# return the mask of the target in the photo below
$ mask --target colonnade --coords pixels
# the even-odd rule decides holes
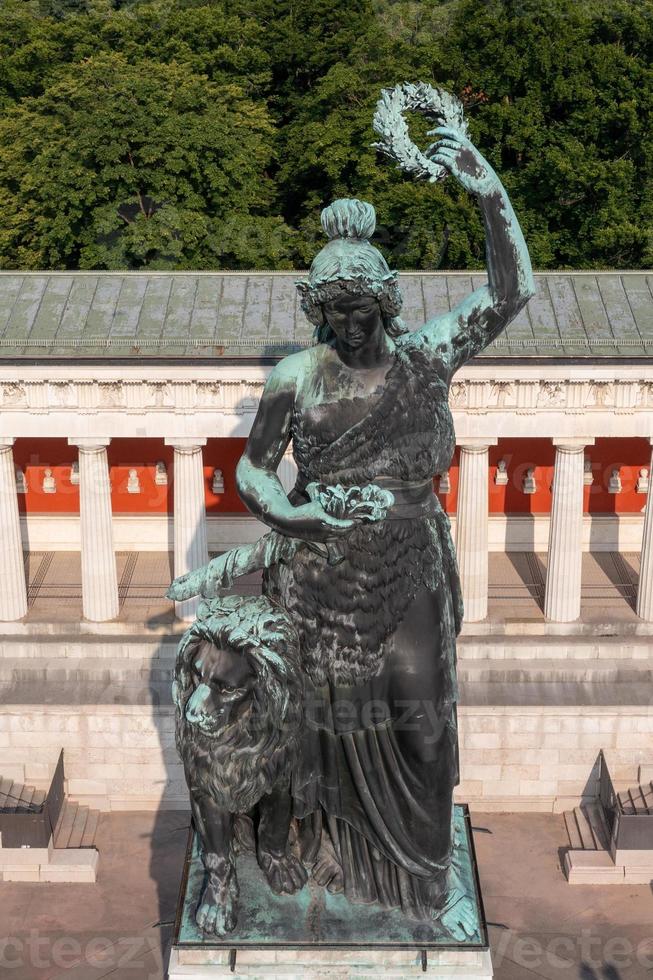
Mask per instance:
[[[544,608],[545,619],[569,623],[580,616],[583,507],[584,450],[595,439],[584,437],[554,439],[555,459]],[[111,494],[107,453],[110,438],[69,438],[79,451],[79,470],[82,589],[83,616],[90,621],[105,621],[117,618],[119,609],[118,586],[112,525]],[[467,622],[479,621],[487,617],[488,591],[488,487],[489,447],[498,441],[490,437],[460,440],[460,466],[455,538]],[[164,440],[174,448],[174,570],[175,577],[207,563],[208,555],[202,451],[206,438],[173,438]],[[27,613],[27,593],[13,455],[14,438],[0,437],[0,621],[20,620]],[[636,613],[644,620],[653,621],[653,513],[647,505],[644,520],[640,577]],[[286,454],[278,472],[287,491],[294,481],[294,461]],[[190,621],[194,615],[197,600],[176,604],[177,618]],[[653,438],[650,470],[653,473]]]

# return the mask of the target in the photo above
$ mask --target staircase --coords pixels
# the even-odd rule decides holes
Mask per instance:
[[[98,853],[94,845],[100,816],[99,811],[66,799],[62,751],[48,792],[0,776],[0,882],[67,882],[92,883],[96,881]]]
[[[576,850],[596,851],[609,850],[610,836],[602,806],[598,801],[594,802],[584,803],[564,815],[565,822],[571,849]]]
[[[36,790],[32,787],[25,786],[4,778],[0,777],[0,812],[9,813],[34,812],[45,802],[46,792],[42,790]]]
[[[70,849],[94,847],[100,812],[66,799],[63,805],[53,836],[53,847],[60,849]],[[46,792],[0,777],[0,811],[4,813],[26,813],[38,811],[45,801]]]
[[[565,854],[565,871],[569,882],[573,884],[616,884],[624,882],[624,867],[615,865],[610,852],[610,835],[601,803],[598,800],[584,803],[570,811],[564,813],[564,819],[569,839],[569,849]]]
[[[649,782],[645,785],[638,785],[617,794],[622,813],[625,815],[635,815],[640,814],[653,815],[653,782]]]
[[[56,827],[53,836],[53,845],[55,849],[91,848],[95,846],[95,840],[100,813],[85,806],[66,800],[64,804]]]

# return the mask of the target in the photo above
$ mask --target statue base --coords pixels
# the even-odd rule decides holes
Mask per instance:
[[[458,839],[462,841],[457,858],[468,893],[474,897],[476,909],[476,933],[465,942],[454,941],[436,920],[426,923],[407,918],[401,911],[351,903],[342,895],[333,895],[311,881],[295,896],[278,896],[271,892],[253,854],[238,855],[238,870],[241,894],[240,917],[236,931],[223,938],[204,936],[193,918],[205,876],[194,834],[191,830],[177,913],[175,936],[169,967],[169,980],[216,980],[220,978],[258,978],[276,977],[288,980],[371,978],[403,978],[423,975],[461,980],[488,980],[493,974],[468,809],[456,804],[455,819]]]

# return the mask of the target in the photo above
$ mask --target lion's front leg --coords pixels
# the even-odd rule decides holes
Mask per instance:
[[[233,833],[234,815],[221,807],[206,797],[191,797],[191,803],[195,826],[201,841],[203,863],[208,875],[195,915],[197,925],[206,933],[220,936],[233,931],[237,924],[239,892],[233,845]]]
[[[304,886],[307,880],[307,873],[299,859],[292,852],[289,842],[289,833],[292,811],[292,801],[288,784],[276,788],[269,794],[261,799],[259,806],[259,817],[257,855],[258,862],[265,875],[272,890],[278,894],[294,894]]]
[[[196,913],[196,924],[206,933],[221,936],[233,931],[236,927],[238,916],[239,888],[234,860],[232,856],[226,859],[222,856],[212,853],[205,853],[202,861],[209,874]]]

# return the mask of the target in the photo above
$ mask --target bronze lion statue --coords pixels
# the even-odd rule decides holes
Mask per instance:
[[[196,913],[196,922],[205,933],[222,935],[235,929],[238,912],[238,885],[235,859],[237,834],[246,814],[256,819],[255,843],[258,862],[274,892],[292,894],[304,886],[307,873],[288,845],[291,814],[290,782],[302,719],[303,692],[297,633],[284,610],[266,597],[225,596],[201,603],[196,620],[184,634],[178,647],[173,688],[176,711],[176,742],[189,788],[194,825],[199,836],[207,879]]]

